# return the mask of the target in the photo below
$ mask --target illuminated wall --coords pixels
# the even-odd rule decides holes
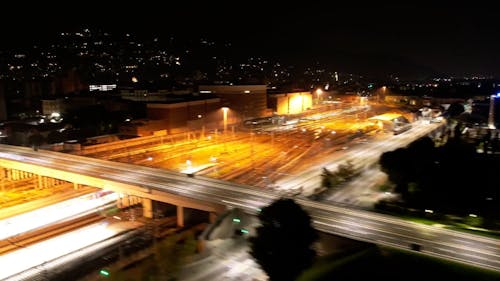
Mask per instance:
[[[200,94],[209,93],[221,98],[222,105],[231,109],[233,114],[244,120],[252,118],[261,117],[269,115],[270,113],[267,108],[267,85],[200,85],[199,88]]]
[[[53,113],[65,113],[66,109],[65,104],[63,99],[51,99],[49,100],[42,100],[42,114],[49,116]]]
[[[300,113],[312,108],[312,94],[309,92],[294,92],[296,93],[291,93],[276,95],[275,96],[277,100],[276,109],[277,114],[295,114]]]
[[[164,125],[163,129],[172,130],[172,129],[187,128],[187,122],[191,120],[197,120],[199,119],[198,115],[207,117],[211,113],[221,109],[220,100],[219,98],[208,99],[193,101],[188,101],[173,103],[147,103],[147,115],[150,120],[163,120]]]

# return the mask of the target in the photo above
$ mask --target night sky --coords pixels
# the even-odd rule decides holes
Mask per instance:
[[[45,4],[31,7],[29,13],[19,7],[12,7],[12,13],[4,14],[0,31],[4,34],[3,45],[21,45],[32,40],[43,40],[48,33],[82,26],[100,27],[115,31],[125,31],[132,30],[138,33],[178,34],[186,37],[207,36],[215,39],[231,41],[243,53],[266,55],[285,60],[315,62],[343,70],[357,73],[410,74],[427,73],[458,76],[489,75],[500,77],[500,23],[497,10],[491,6],[474,6],[475,2],[464,4],[438,5],[432,4],[384,4],[380,2],[368,5],[361,2],[348,5],[325,4],[312,1],[301,1],[302,5],[297,5],[288,0],[281,5],[258,1],[241,1],[221,2],[209,1],[175,4],[157,1],[117,2],[113,5],[101,6],[94,2],[75,2],[59,10]],[[13,22],[24,23],[24,26],[13,24]]]

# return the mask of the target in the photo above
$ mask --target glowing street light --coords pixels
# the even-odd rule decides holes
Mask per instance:
[[[315,91],[317,98],[317,104],[319,104],[320,96],[322,95],[323,91],[323,90],[319,88]]]
[[[223,113],[223,133],[226,134],[227,128],[227,113],[229,109],[228,107],[222,107]]]
[[[101,269],[99,272],[100,275],[108,277],[110,275],[109,271],[105,269]]]
[[[488,127],[491,129],[496,129],[495,122],[494,123],[495,115],[495,99],[500,97],[500,92],[495,95],[491,95],[490,98],[490,102],[488,118]]]
[[[387,86],[383,86],[381,87],[381,91],[382,92],[378,91],[377,98],[377,102],[381,103],[380,102],[381,98],[381,95],[383,99],[385,99],[385,95],[387,90]]]

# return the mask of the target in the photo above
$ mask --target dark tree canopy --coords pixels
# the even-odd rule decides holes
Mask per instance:
[[[464,106],[460,103],[452,103],[449,107],[447,111],[446,110],[446,115],[447,115],[452,118],[457,116],[461,114],[465,111],[464,108]]]
[[[310,217],[293,199],[280,199],[263,209],[259,216],[262,225],[257,228],[257,235],[250,238],[251,248],[251,254],[267,274],[272,281],[293,281],[305,269],[311,265],[315,257],[316,253],[311,247],[314,242],[318,237],[316,231],[312,226]]]
[[[435,148],[428,138],[420,139],[406,147],[382,154],[379,162],[383,171],[388,174],[389,180],[396,185],[396,192],[401,194],[404,204],[408,207],[424,209],[429,208],[445,213],[450,213],[460,215],[467,215],[471,213],[483,215],[487,217],[498,217],[498,203],[495,208],[494,199],[499,197],[496,178],[497,173],[495,169],[500,165],[500,156],[492,154],[477,154],[474,146],[457,137],[451,139],[443,146]]]
[[[32,146],[36,151],[40,145],[41,146],[44,143],[45,139],[36,129],[28,138],[28,142],[30,146]]]

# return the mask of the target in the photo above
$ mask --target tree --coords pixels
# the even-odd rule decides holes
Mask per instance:
[[[354,166],[351,161],[347,161],[346,163],[340,164],[335,172],[329,171],[327,168],[323,167],[323,171],[321,175],[322,177],[322,187],[329,188],[336,187],[340,183],[345,182],[353,178],[356,173]]]
[[[332,182],[333,173],[329,171],[329,170],[324,167],[323,166],[323,171],[321,175],[322,179],[322,182],[321,186],[326,188],[330,188],[335,185]]]
[[[345,163],[338,166],[338,170],[336,174],[341,180],[342,181],[347,181],[351,179],[355,174],[355,169],[353,164],[352,163],[350,160]]]
[[[460,103],[451,103],[446,113],[449,117],[453,118],[461,114],[465,111],[464,106]]]
[[[271,281],[289,281],[294,280],[305,269],[311,265],[316,255],[315,250],[311,248],[312,244],[317,240],[318,236],[311,224],[311,218],[293,199],[279,199],[263,209],[259,215],[261,226],[257,228],[257,235],[250,238],[251,249],[250,253],[261,267],[268,275]]]

